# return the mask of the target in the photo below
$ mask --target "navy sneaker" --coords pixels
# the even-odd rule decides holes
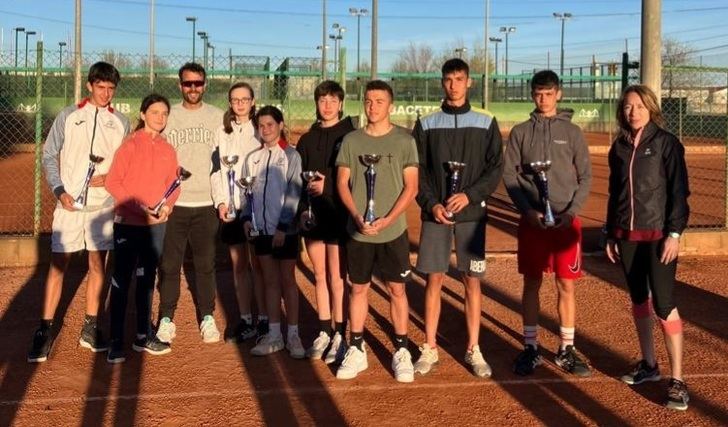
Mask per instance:
[[[107,351],[109,347],[100,330],[95,323],[91,324],[85,324],[82,328],[79,340],[79,346],[86,348],[95,353]]]
[[[170,344],[161,341],[154,335],[135,339],[132,347],[134,351],[141,352],[146,352],[153,355],[163,355],[171,352],[171,348]]]
[[[564,350],[559,350],[555,358],[555,364],[560,367],[565,371],[580,377],[588,377],[591,375],[591,371],[587,363],[578,355],[574,346],[569,344]]]
[[[653,382],[660,381],[661,377],[659,371],[657,363],[653,366],[649,366],[645,360],[640,360],[635,366],[631,372],[622,376],[620,379],[624,382],[631,385],[637,385],[649,381]]]
[[[34,334],[31,347],[26,360],[30,363],[46,362],[54,342],[55,338],[50,328],[38,328]]]
[[[123,348],[123,342],[120,340],[111,340],[109,347],[109,350],[107,354],[107,362],[112,364],[116,364],[125,362],[125,356]]]
[[[524,349],[517,357],[514,363],[514,372],[519,375],[524,376],[533,374],[535,368],[543,363],[542,358],[539,353],[538,349],[530,345],[526,345]]]
[[[673,378],[671,378],[668,385],[668,398],[665,406],[670,409],[686,411],[688,407],[689,398],[687,386],[684,382]]]

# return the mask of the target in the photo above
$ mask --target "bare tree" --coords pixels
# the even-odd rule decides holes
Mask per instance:
[[[109,63],[113,65],[118,69],[130,68],[132,65],[132,61],[127,55],[121,54],[113,50],[109,49],[101,52],[101,60],[105,62]]]
[[[392,72],[423,73],[436,71],[437,67],[435,63],[435,56],[432,47],[424,43],[417,43],[410,41],[408,46],[401,51],[399,57],[392,66]]]
[[[687,73],[682,71],[674,70],[672,67],[689,64],[692,58],[692,54],[693,48],[689,44],[680,42],[671,38],[665,38],[662,43],[662,62],[665,67],[663,74],[664,78],[662,87],[666,87],[667,93],[667,97],[672,97],[673,90],[677,87],[688,85],[693,78],[692,73]]]

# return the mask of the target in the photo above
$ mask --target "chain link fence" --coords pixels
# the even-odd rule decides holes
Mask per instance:
[[[23,52],[3,52],[0,59],[0,235],[30,235],[49,231],[55,201],[40,173],[40,149],[54,118],[62,108],[74,102],[74,81],[71,53],[67,50],[44,50],[40,47],[29,51],[27,59]],[[663,87],[664,107],[670,128],[688,145],[694,213],[690,226],[723,229],[726,225],[725,145],[728,138],[726,120],[726,92],[728,69],[681,68],[665,70]],[[227,90],[233,82],[244,80],[254,87],[257,105],[276,105],[284,112],[286,124],[294,139],[315,121],[314,89],[321,80],[321,58],[277,57],[233,55],[229,52],[198,59],[209,70],[205,101],[227,109]],[[563,106],[574,109],[574,121],[586,131],[598,136],[591,143],[609,145],[616,127],[615,116],[616,103],[625,81],[632,84],[638,80],[638,70],[630,67],[623,70],[621,63],[608,63],[568,70],[563,77]],[[191,59],[186,55],[157,56],[151,62],[148,55],[125,55],[112,52],[84,53],[82,72],[85,85],[85,74],[91,64],[101,60],[114,64],[122,75],[112,106],[136,122],[141,99],[152,91],[166,95],[173,103],[181,101],[177,75],[179,67]],[[508,75],[491,75],[486,83],[484,75],[472,74],[474,83],[469,94],[472,106],[483,108],[483,87],[488,83],[489,101],[487,107],[497,117],[502,130],[506,132],[515,124],[526,119],[533,107],[530,97],[530,74]],[[442,92],[439,73],[380,73],[378,77],[391,83],[396,97],[392,118],[395,123],[411,128],[418,116],[437,110],[441,102]],[[363,119],[362,91],[369,78],[369,73],[344,73],[345,63],[340,59],[336,67],[332,61],[327,68],[328,77],[342,82],[347,94],[345,114]],[[693,147],[702,147],[701,155],[695,157]],[[347,56],[343,48],[339,58]]]

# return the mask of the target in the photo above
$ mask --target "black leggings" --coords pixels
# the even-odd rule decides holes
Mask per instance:
[[[648,242],[633,242],[620,240],[618,244],[621,258],[621,262],[626,278],[630,293],[631,300],[634,305],[639,305],[645,302],[651,293],[654,311],[661,319],[665,320],[675,307],[673,293],[675,282],[677,259],[666,265],[660,262],[663,245],[663,240]]]
[[[157,269],[162,251],[162,245],[164,237],[166,223],[147,226],[138,226],[122,224],[114,224],[114,249],[115,263],[111,289],[111,339],[116,340],[123,340],[123,333],[128,296],[128,292],[133,276],[136,276],[136,291],[135,295],[136,309],[136,333],[142,335],[151,334],[151,305]]]

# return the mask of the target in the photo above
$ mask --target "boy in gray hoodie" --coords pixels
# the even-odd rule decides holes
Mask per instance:
[[[544,273],[554,273],[558,294],[561,345],[554,362],[565,371],[578,376],[590,376],[591,370],[578,354],[574,346],[575,324],[575,280],[581,276],[581,224],[577,215],[587,199],[591,180],[591,168],[588,149],[580,128],[571,122],[572,111],[557,108],[562,94],[557,73],[545,69],[532,77],[532,98],[536,107],[529,120],[519,124],[512,129],[506,149],[503,179],[508,193],[521,215],[518,230],[518,267],[525,280],[522,298],[523,331],[525,348],[515,360],[514,372],[520,375],[530,375],[542,361],[538,351],[537,336],[539,305],[539,292]],[[548,184],[540,182],[534,162],[550,162],[550,168],[546,172]],[[553,225],[546,225],[544,197],[547,193],[555,221]]]

